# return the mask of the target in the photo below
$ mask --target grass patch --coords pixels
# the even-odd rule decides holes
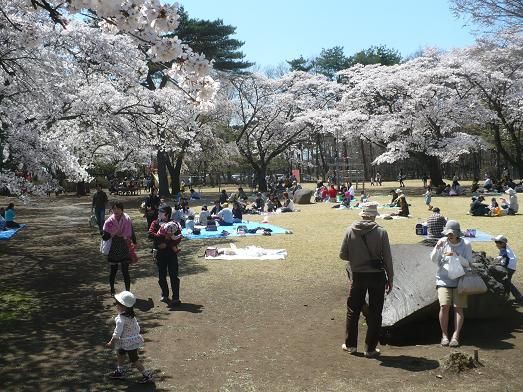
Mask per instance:
[[[16,290],[5,290],[0,291],[0,325],[4,326],[6,324],[12,323],[16,321],[25,320],[30,320],[32,313],[39,311],[38,310],[38,302],[32,293]]]

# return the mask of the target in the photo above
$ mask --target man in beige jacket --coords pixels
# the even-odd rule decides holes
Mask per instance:
[[[354,222],[348,229],[343,240],[340,252],[340,258],[347,261],[347,270],[349,278],[349,293],[347,301],[346,336],[342,349],[352,354],[357,353],[358,323],[367,292],[369,296],[368,312],[366,316],[367,326],[364,355],[369,358],[376,358],[379,354],[377,347],[382,319],[382,314],[385,292],[390,293],[393,286],[393,269],[391,251],[387,232],[374,221],[378,214],[376,203],[365,203],[360,214],[362,220]]]

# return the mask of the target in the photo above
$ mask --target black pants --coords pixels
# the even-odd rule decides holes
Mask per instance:
[[[121,268],[124,280],[125,288],[128,291],[130,291],[130,283],[129,266],[128,261],[123,261],[119,263],[114,263],[110,264],[110,275],[109,279],[111,291],[113,294],[115,291],[115,286],[114,288],[116,274],[118,270],[118,266],[121,265]]]
[[[358,333],[358,323],[360,314],[365,303],[365,298],[368,290],[369,298],[368,310],[366,315],[367,331],[365,342],[365,351],[370,352],[374,351],[378,343],[380,330],[382,321],[382,313],[384,301],[386,278],[385,272],[362,272],[352,274],[352,279],[349,284],[349,293],[347,301],[346,331],[345,344],[349,347],[357,347]]]
[[[161,289],[161,296],[167,298],[169,297],[169,287],[167,281],[167,273],[169,276],[172,293],[172,298],[174,301],[179,300],[180,296],[179,294],[180,290],[180,280],[178,276],[178,259],[176,254],[172,254],[167,256],[159,258],[157,262],[159,276],[158,283]]]

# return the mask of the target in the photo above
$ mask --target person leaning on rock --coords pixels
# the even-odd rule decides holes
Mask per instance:
[[[501,268],[502,268],[507,272],[508,278],[507,286],[509,287],[511,293],[515,299],[518,304],[523,304],[523,296],[520,291],[516,288],[512,282],[512,277],[516,270],[517,258],[512,249],[508,245],[508,240],[504,235],[499,235],[492,238],[496,245],[499,251],[497,259]]]
[[[368,313],[366,318],[367,326],[367,332],[365,340],[365,356],[369,358],[377,357],[380,352],[377,348],[382,319],[382,314],[385,292],[390,293],[393,286],[393,269],[391,251],[387,232],[374,221],[379,214],[377,210],[378,203],[365,203],[360,214],[362,220],[354,222],[348,229],[344,237],[340,252],[340,258],[347,261],[347,270],[349,278],[349,294],[347,300],[346,335],[342,349],[352,354],[357,353],[358,321],[368,291],[369,299]]]

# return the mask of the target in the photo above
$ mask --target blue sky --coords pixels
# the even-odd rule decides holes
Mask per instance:
[[[465,26],[465,20],[455,18],[450,9],[448,0],[324,0],[320,2],[301,0],[267,0],[263,1],[241,0],[180,0],[177,2],[186,9],[191,17],[202,19],[223,19],[224,23],[237,27],[235,38],[245,42],[242,49],[247,60],[255,62],[262,67],[276,66],[285,61],[302,55],[306,58],[318,56],[322,48],[329,48],[342,45],[347,56],[373,45],[382,45],[399,50],[403,57],[427,46],[445,49],[470,45],[475,41],[470,26]]]

